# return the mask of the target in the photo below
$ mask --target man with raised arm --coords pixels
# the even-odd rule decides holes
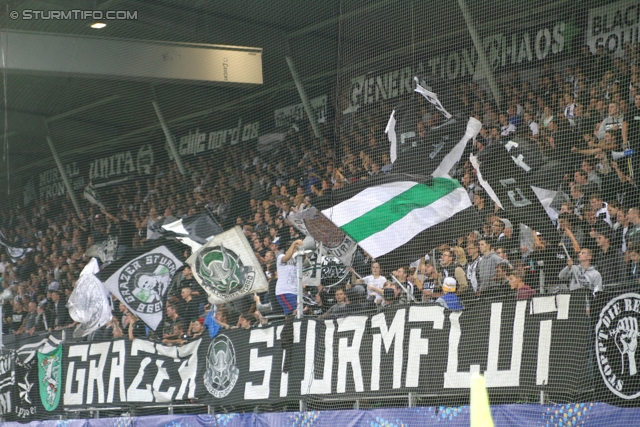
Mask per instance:
[[[567,266],[560,272],[559,277],[562,281],[570,280],[569,290],[576,290],[582,288],[587,288],[593,291],[594,294],[603,290],[603,285],[602,278],[599,272],[591,265],[592,253],[590,249],[584,248],[578,254],[578,265],[574,264],[572,258],[567,258]]]

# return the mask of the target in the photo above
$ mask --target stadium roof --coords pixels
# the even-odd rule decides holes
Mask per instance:
[[[50,134],[60,155],[87,152],[108,145],[164,136],[151,102],[156,99],[173,132],[196,126],[206,120],[237,120],[243,110],[274,111],[274,99],[300,102],[284,56],[291,55],[308,90],[312,95],[317,85],[326,85],[327,79],[334,78],[341,59],[338,53],[351,43],[358,43],[356,54],[366,58],[375,58],[378,51],[412,52],[407,45],[412,29],[419,28],[419,40],[414,40],[417,47],[439,43],[444,37],[441,25],[433,25],[433,4],[429,2],[413,2],[400,14],[393,0],[369,1],[218,0],[96,1],[88,9],[89,2],[78,0],[2,2],[5,15],[12,11],[38,10],[47,13],[53,10],[122,10],[136,12],[136,19],[111,21],[101,30],[90,28],[90,20],[12,19],[4,15],[4,31],[12,31],[168,42],[215,44],[258,47],[263,49],[263,85],[239,85],[163,80],[146,80],[84,75],[71,73],[23,72],[9,70],[3,78],[5,99],[0,107],[7,120],[0,120],[0,140],[6,127],[9,143],[9,167],[12,174],[20,173],[28,165],[51,163],[52,157],[45,137]],[[469,2],[472,15],[489,16],[490,20],[479,20],[477,28],[481,31],[531,15],[532,9],[520,10],[513,3],[501,1]],[[459,7],[453,3],[447,7],[439,7],[437,21],[457,24],[447,28],[447,38],[459,31],[465,41],[468,37]],[[567,4],[568,0],[561,0],[536,6],[542,13]],[[6,179],[6,163],[0,167],[0,180]],[[363,28],[371,28],[365,41],[359,36]],[[487,8],[501,10],[500,16],[487,12]],[[378,58],[376,67],[381,67],[384,58]]]

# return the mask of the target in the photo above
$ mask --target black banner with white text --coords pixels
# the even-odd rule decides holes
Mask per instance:
[[[211,340],[207,335],[181,346],[172,346],[141,339],[68,343],[63,344],[61,382],[55,391],[61,394],[57,411],[87,408],[144,406],[171,403],[194,403],[241,408],[305,399],[377,397],[413,393],[452,399],[461,404],[468,402],[471,373],[478,371],[484,375],[492,403],[513,402],[526,398],[535,401],[541,389],[554,401],[569,402],[578,400],[584,391],[595,386],[598,400],[624,405],[637,405],[635,355],[637,318],[640,314],[640,294],[628,293],[608,299],[599,314],[586,317],[584,293],[578,291],[517,301],[479,301],[468,304],[464,311],[452,312],[434,304],[405,305],[370,315],[355,314],[335,320],[308,319],[247,330],[223,330]],[[43,382],[37,380],[38,367],[29,366],[42,342],[34,338],[1,360],[2,410],[5,417],[27,421],[46,418],[50,415],[41,404]],[[12,373],[16,355],[21,368]],[[589,327],[597,325],[594,336]]]

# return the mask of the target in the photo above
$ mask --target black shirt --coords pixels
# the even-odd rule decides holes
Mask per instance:
[[[199,317],[199,305],[196,301],[192,299],[192,300],[188,302],[183,300],[179,305],[178,310],[179,316],[189,322]]]
[[[15,331],[19,329],[22,325],[25,319],[26,319],[27,313],[27,312],[23,310],[19,312],[15,311],[13,312],[11,317],[12,317],[11,329]]]
[[[146,338],[146,330],[145,325],[142,321],[138,319],[133,325],[132,328],[133,337],[136,338]]]

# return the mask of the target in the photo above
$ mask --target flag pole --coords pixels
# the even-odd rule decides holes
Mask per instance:
[[[409,292],[407,288],[400,283],[395,276],[391,275],[392,279],[399,285],[408,296],[410,300],[411,301],[415,302],[415,299],[413,295]]]
[[[488,83],[495,102],[497,107],[501,107],[501,94],[496,81],[493,71],[487,59],[484,47],[475,27],[473,20],[466,4],[465,0],[458,0],[458,3],[461,10],[470,35],[478,55],[477,68],[482,69],[480,74],[485,73],[483,77],[487,78]]]
[[[316,138],[320,139],[323,136],[318,126],[318,121],[315,115],[309,99],[307,95],[304,87],[295,67],[293,60],[290,56],[284,56],[290,71],[296,87],[303,104],[304,109],[310,122],[312,129]]]
[[[81,216],[81,209],[72,186],[65,169],[63,164],[60,159],[51,137],[47,136],[46,135],[46,139],[52,154],[66,190],[69,197],[76,212],[79,217]]]
[[[564,243],[562,241],[561,244],[568,259],[572,259],[568,252],[568,251]],[[572,267],[570,267],[577,284],[580,284],[580,282],[576,272],[574,271]]]
[[[174,138],[169,129],[158,103],[154,100],[152,103],[162,129],[165,135],[166,141],[174,158],[174,160],[178,168],[181,175],[186,175],[186,170],[183,164],[179,153],[176,147]]]
[[[303,290],[302,283],[303,259],[305,255],[305,250],[298,250],[296,254],[297,280],[297,310],[296,319],[303,319],[303,296],[302,294]]]

